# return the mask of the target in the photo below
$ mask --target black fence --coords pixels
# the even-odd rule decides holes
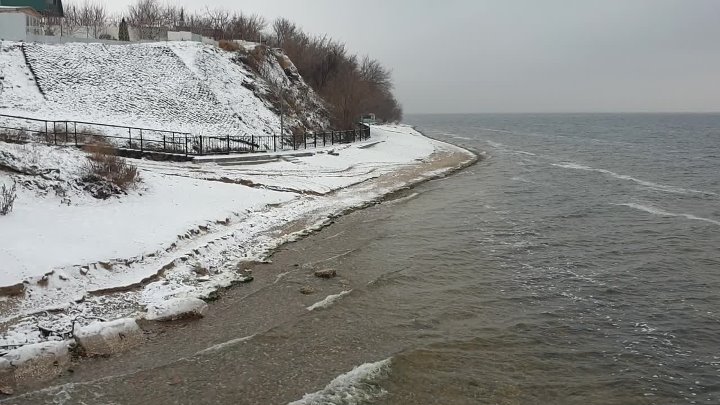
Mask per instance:
[[[363,124],[360,128],[352,130],[297,134],[290,136],[267,135],[263,136],[197,136],[190,133],[78,121],[55,121],[0,114],[0,141],[18,142],[25,143],[31,142],[55,145],[70,145],[81,146],[96,143],[106,143],[118,148],[137,151],[200,156],[205,155],[282,151],[307,149],[362,141],[370,138],[370,127]]]

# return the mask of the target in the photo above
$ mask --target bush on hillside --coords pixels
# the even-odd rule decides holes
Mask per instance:
[[[0,130],[0,141],[4,142],[13,143],[25,143],[28,141],[29,137],[28,133],[23,130],[17,130],[7,129],[5,130]]]
[[[224,40],[220,40],[218,46],[222,49],[229,52],[236,52],[240,50],[240,47],[236,42],[232,41]]]
[[[267,52],[267,47],[263,45],[256,46],[250,51],[245,55],[245,62],[257,73],[262,77],[264,77],[263,72],[264,72],[263,68],[266,62]]]
[[[4,183],[0,188],[0,216],[4,216],[8,214],[12,211],[17,195],[17,186],[15,182],[11,187],[7,187]]]
[[[106,199],[113,195],[127,192],[140,181],[140,177],[137,167],[129,163],[124,159],[116,155],[116,149],[105,143],[94,143],[84,147],[84,150],[89,153],[88,161],[84,167],[82,180],[87,184],[85,189],[92,194],[95,198]]]

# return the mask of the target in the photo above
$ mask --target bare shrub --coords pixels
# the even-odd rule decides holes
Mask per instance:
[[[17,185],[14,181],[12,187],[7,187],[4,183],[0,188],[0,216],[4,216],[8,214],[12,211],[17,195]]]
[[[218,46],[222,49],[229,52],[235,52],[241,49],[240,48],[240,47],[236,42],[227,40],[220,40]]]
[[[24,143],[28,142],[29,138],[28,133],[24,130],[5,129],[7,130],[0,130],[0,141],[10,143]]]
[[[266,62],[267,52],[267,47],[263,45],[258,45],[247,54],[247,64],[257,73],[263,76],[263,68]]]
[[[86,129],[81,130],[77,131],[77,143],[85,145],[84,149],[88,152],[92,153],[94,151],[99,149],[99,150],[110,153],[115,153],[113,148],[107,140],[106,136],[102,133],[97,131]]]
[[[87,190],[97,198],[105,199],[119,191],[126,192],[140,181],[140,177],[137,167],[129,163],[124,159],[116,155],[116,150],[112,146],[105,143],[96,143],[85,146],[83,149],[89,153],[88,161],[84,167],[84,172],[83,181],[92,184],[100,185],[100,187],[91,187]],[[108,183],[118,189],[103,187],[103,183]]]
[[[21,148],[23,152],[23,159],[31,166],[38,166],[43,158],[43,153],[37,145],[32,143],[23,144]]]

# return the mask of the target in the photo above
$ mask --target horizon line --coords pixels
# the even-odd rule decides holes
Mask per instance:
[[[589,111],[547,112],[549,111],[541,112],[537,111],[515,112],[460,112],[405,112],[404,116],[413,115],[490,115],[494,114],[499,115],[501,114],[506,115],[561,115],[578,115],[582,114],[587,115],[598,114],[596,115],[621,114],[638,114],[636,115],[645,114],[698,114],[720,114],[720,110],[716,111]]]

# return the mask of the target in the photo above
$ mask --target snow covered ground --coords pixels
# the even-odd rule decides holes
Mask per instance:
[[[7,329],[0,345],[17,345],[44,340],[36,326],[43,325],[54,330],[65,330],[78,315],[111,319],[128,316],[171,299],[188,297],[205,298],[219,288],[243,281],[245,277],[237,263],[265,260],[274,248],[328,222],[331,217],[380,197],[413,182],[453,169],[442,164],[433,173],[426,169],[440,155],[462,155],[461,161],[472,160],[472,154],[459,148],[428,139],[407,126],[373,126],[371,141],[318,150],[313,156],[295,157],[288,154],[276,162],[253,165],[230,163],[179,163],[136,160],[144,182],[127,196],[95,201],[80,189],[73,188],[79,167],[87,157],[77,149],[0,143],[0,156],[31,156],[37,169],[55,169],[42,178],[0,171],[0,182],[17,181],[21,187],[14,211],[0,220],[0,287],[24,283],[25,291],[21,296],[3,298],[0,313]],[[298,233],[287,233],[287,227],[293,223],[300,224]],[[411,170],[423,164],[425,168],[417,173]]]
[[[272,135],[280,131],[280,117],[268,97],[271,85],[240,61],[237,54],[194,42],[169,42],[117,45],[75,43],[56,45],[0,41],[0,75],[4,89],[0,97],[0,114],[51,120],[67,120],[119,125],[214,136]],[[286,86],[288,97],[293,94],[307,113],[302,119],[310,130],[320,130],[328,125],[327,114],[319,97],[297,76],[288,77],[277,60],[281,56],[270,53],[262,68],[274,80]],[[17,120],[0,117],[0,124],[16,128]],[[113,129],[96,127],[107,135],[122,136],[128,133],[115,133]],[[287,128],[293,127],[300,117],[286,117]]]

